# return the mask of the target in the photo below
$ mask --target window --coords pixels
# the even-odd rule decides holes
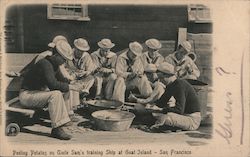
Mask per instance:
[[[211,21],[211,16],[210,9],[204,5],[189,5],[188,8],[188,18],[189,22],[202,23],[210,23]]]
[[[88,16],[88,7],[85,3],[85,5],[79,4],[50,4],[52,5],[48,5],[47,10],[47,15],[48,19],[55,19],[70,20],[87,21],[91,20],[90,19]]]

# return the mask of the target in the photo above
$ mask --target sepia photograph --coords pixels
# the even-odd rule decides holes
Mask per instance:
[[[1,60],[1,90],[1,137],[6,141],[1,143],[0,155],[7,156],[132,156],[212,156],[220,153],[220,145],[212,144],[219,139],[225,146],[236,143],[231,139],[236,134],[239,145],[249,147],[249,95],[249,72],[244,74],[238,72],[246,71],[249,60],[249,50],[244,53],[248,62],[240,55],[242,64],[238,64],[239,59],[234,62],[240,69],[236,72],[228,67],[217,65],[220,56],[216,32],[219,21],[213,17],[214,10],[211,4],[195,2],[191,3],[91,3],[91,1],[59,1],[44,3],[17,3],[2,2],[3,13],[1,15]],[[223,89],[228,89],[229,85],[225,85],[216,77],[233,75],[231,78],[241,80],[241,86],[234,86],[241,95],[241,105],[234,105],[235,94],[232,90],[218,94]],[[196,148],[210,153],[199,155],[195,152]],[[223,49],[224,61],[227,57],[234,58],[230,54],[226,55]],[[222,103],[216,100],[216,96],[226,100]],[[213,154],[211,144],[216,148],[217,153]],[[225,77],[224,81],[234,85]],[[238,111],[231,110],[237,106]],[[241,153],[249,153],[249,149]],[[148,147],[139,147],[144,144]],[[241,75],[241,79],[235,76]],[[242,115],[231,113],[236,112]]]

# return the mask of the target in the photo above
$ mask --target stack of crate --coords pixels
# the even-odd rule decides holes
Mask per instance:
[[[200,80],[201,80],[209,84],[210,86],[212,83],[212,43],[212,34],[208,33],[201,33],[197,34],[189,33],[187,35],[187,39],[192,43],[194,50],[195,54],[196,52],[197,58],[196,63],[199,68],[201,72]]]

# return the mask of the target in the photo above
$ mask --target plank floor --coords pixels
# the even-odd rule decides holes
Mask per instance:
[[[100,145],[117,144],[138,144],[153,143],[176,144],[182,144],[184,143],[188,145],[205,145],[209,143],[211,137],[212,127],[207,125],[206,127],[202,126],[199,130],[195,131],[186,131],[166,133],[154,133],[146,132],[138,128],[133,125],[129,130],[121,132],[102,131],[93,129],[88,127],[88,124],[81,125],[81,123],[85,123],[89,122],[89,119],[82,118],[80,123],[74,125],[70,127],[65,128],[65,130],[74,137],[69,141],[63,141],[55,139],[50,137],[51,128],[44,121],[43,125],[37,124],[30,126],[26,126],[22,128],[22,132],[20,132],[17,136],[7,137],[9,142],[27,144],[65,144],[63,143],[72,144],[96,144]]]

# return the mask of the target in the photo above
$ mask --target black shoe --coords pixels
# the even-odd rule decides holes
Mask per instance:
[[[63,127],[56,127],[58,128],[53,128],[51,132],[51,137],[52,137],[62,140],[69,140],[73,137],[72,136],[66,133],[62,128]]]

